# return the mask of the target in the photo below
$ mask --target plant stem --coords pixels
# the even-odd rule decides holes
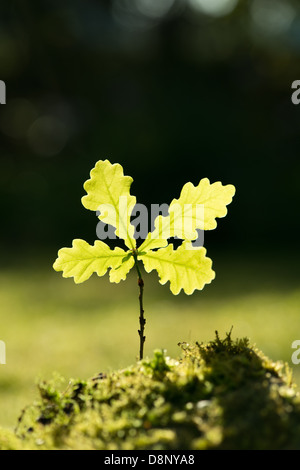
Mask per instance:
[[[140,314],[139,319],[140,328],[138,332],[140,339],[139,359],[141,360],[143,359],[144,345],[146,338],[144,335],[144,332],[146,321],[144,316],[143,299],[144,282],[139,267],[137,258],[137,254],[135,252],[134,256],[135,264],[137,271],[138,275],[139,297]]]

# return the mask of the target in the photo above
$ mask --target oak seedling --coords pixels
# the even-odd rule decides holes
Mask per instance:
[[[233,185],[223,185],[219,182],[211,183],[207,178],[201,179],[196,187],[190,181],[184,185],[179,198],[172,201],[169,207],[169,214],[165,216],[159,215],[154,222],[154,229],[138,247],[135,236],[135,228],[131,221],[131,215],[136,204],[136,198],[129,193],[133,178],[124,175],[122,165],[112,164],[107,160],[99,160],[91,171],[89,180],[83,185],[87,194],[82,199],[82,204],[87,209],[97,212],[98,218],[104,223],[114,227],[116,236],[124,241],[126,249],[118,247],[111,249],[104,241],[96,240],[93,246],[81,239],[73,239],[72,248],[61,248],[53,267],[56,271],[62,271],[65,278],[73,277],[76,283],[81,283],[89,279],[93,273],[102,276],[109,272],[109,282],[118,283],[125,279],[130,270],[135,267],[138,276],[140,314],[138,331],[140,340],[139,358],[143,360],[145,337],[145,321],[143,301],[144,283],[140,266],[141,262],[146,272],[157,271],[162,285],[170,282],[170,291],[176,296],[182,289],[189,296],[196,290],[201,290],[215,278],[215,273],[212,269],[212,261],[208,258],[204,247],[193,247],[192,242],[198,238],[198,230],[211,230],[217,227],[216,218],[226,217],[227,207],[231,202],[236,190]],[[176,237],[182,241],[177,249],[168,240]]]

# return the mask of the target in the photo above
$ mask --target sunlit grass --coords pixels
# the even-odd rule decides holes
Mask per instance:
[[[136,361],[139,347],[138,328],[138,290],[135,273],[118,285],[110,284],[107,277],[101,279],[94,277],[82,285],[75,285],[71,279],[63,279],[61,275],[52,271],[51,264],[39,261],[0,271],[0,300],[1,304],[0,325],[0,339],[5,341],[7,350],[6,365],[0,365],[0,427],[14,427],[23,407],[32,402],[36,395],[36,378],[50,378],[55,371],[67,378],[87,378],[97,373],[128,366]],[[233,337],[246,337],[272,359],[287,361],[291,367],[292,342],[300,337],[300,286],[296,260],[292,258],[280,262],[277,258],[262,262],[252,259],[235,261],[216,258],[214,266],[217,272],[216,280],[203,291],[190,296],[183,295],[173,296],[167,286],[160,285],[155,274],[145,275],[145,291],[146,337],[145,354],[150,356],[155,348],[165,348],[169,355],[177,357],[180,353],[177,342],[204,341],[213,340],[216,330],[223,336],[233,325]],[[293,365],[295,380],[300,382],[300,371]]]

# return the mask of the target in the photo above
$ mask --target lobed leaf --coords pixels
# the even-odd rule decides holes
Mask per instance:
[[[160,283],[164,284],[170,281],[170,290],[176,296],[182,289],[186,294],[190,295],[196,290],[202,290],[205,284],[209,284],[215,277],[215,272],[211,269],[212,261],[205,256],[206,252],[205,248],[192,249],[189,241],[184,241],[178,249],[174,250],[173,244],[170,244],[166,247],[155,251],[139,252],[139,259],[143,261],[146,272],[150,272],[155,269],[158,273],[160,278]]]
[[[109,224],[116,228],[116,235],[125,241],[126,246],[131,249],[136,248],[136,241],[134,238],[134,227],[130,222],[130,217],[133,209],[136,203],[136,198],[130,194],[130,189],[133,179],[128,176],[124,176],[121,164],[112,164],[107,160],[103,161],[101,160],[96,163],[95,168],[90,172],[91,179],[87,180],[84,185],[87,195],[82,198],[82,203],[84,207],[90,210],[100,212],[99,219],[105,223]]]
[[[199,184],[195,187],[190,181],[183,186],[179,199],[172,200],[169,211],[170,212],[174,211],[176,215],[173,225],[173,229],[175,233],[182,228],[180,217],[184,216],[184,222],[188,229],[191,229],[191,234],[184,237],[178,237],[190,240],[194,240],[197,236],[196,229],[207,230],[215,229],[217,225],[216,218],[221,218],[227,216],[227,205],[231,203],[235,192],[235,188],[232,184],[223,186],[221,182],[210,183],[209,179],[205,178],[200,180]],[[175,207],[180,207],[181,211],[174,210]]]
[[[185,184],[182,189],[179,199],[173,199],[169,208],[169,215],[165,216],[159,215],[154,222],[155,228],[153,232],[149,233],[146,239],[140,247],[140,251],[147,251],[166,246],[170,237],[177,237],[183,240],[193,241],[198,237],[197,229],[206,230],[210,230],[215,229],[217,225],[216,218],[226,217],[227,211],[227,205],[231,203],[235,192],[235,187],[232,185],[223,186],[219,181],[211,184],[207,178],[203,178],[196,187],[190,182]]]
[[[112,268],[109,273],[109,277],[111,282],[118,283],[122,280],[126,279],[127,275],[134,265],[134,258],[131,253],[126,256],[126,257],[122,259],[122,263],[118,266]]]
[[[53,266],[54,270],[63,272],[63,277],[68,278],[73,276],[75,283],[81,283],[90,278],[94,272],[99,276],[105,275],[109,268],[113,268],[110,272],[112,278],[112,282],[118,282],[122,279],[125,279],[128,272],[131,268],[134,261],[131,255],[132,263],[130,268],[130,260],[128,259],[128,253],[118,247],[113,250],[102,241],[96,241],[94,245],[90,245],[82,239],[75,239],[71,248],[62,248],[58,253],[58,257]],[[124,259],[124,266],[116,275],[115,270],[122,266]]]

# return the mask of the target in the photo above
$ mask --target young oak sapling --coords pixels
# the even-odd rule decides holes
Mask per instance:
[[[206,249],[202,247],[194,247],[191,242],[199,237],[197,230],[211,230],[217,227],[216,218],[226,217],[227,205],[230,204],[235,193],[234,185],[223,186],[220,182],[211,183],[207,178],[201,179],[196,187],[190,181],[184,185],[179,198],[172,201],[169,207],[169,214],[165,216],[159,215],[154,222],[155,229],[150,232],[139,247],[134,236],[135,228],[131,222],[131,215],[137,199],[129,193],[133,178],[124,175],[122,165],[112,164],[107,160],[99,160],[90,174],[91,178],[83,185],[87,194],[82,199],[82,203],[85,208],[97,212],[99,219],[104,223],[114,227],[116,236],[124,241],[126,249],[118,247],[111,249],[104,241],[96,240],[93,246],[80,239],[73,240],[72,247],[59,249],[58,256],[53,266],[56,271],[62,271],[65,278],[72,277],[76,283],[81,283],[89,279],[94,272],[101,277],[109,270],[110,282],[118,283],[125,279],[130,270],[135,266],[138,278],[140,315],[139,316],[139,358],[143,360],[145,337],[145,321],[143,301],[144,283],[139,263],[143,263],[146,272],[157,271],[162,285],[170,281],[170,291],[176,296],[182,289],[189,296],[196,290],[201,290],[215,278],[211,260],[206,255]],[[183,243],[176,249],[167,239],[178,237]]]

